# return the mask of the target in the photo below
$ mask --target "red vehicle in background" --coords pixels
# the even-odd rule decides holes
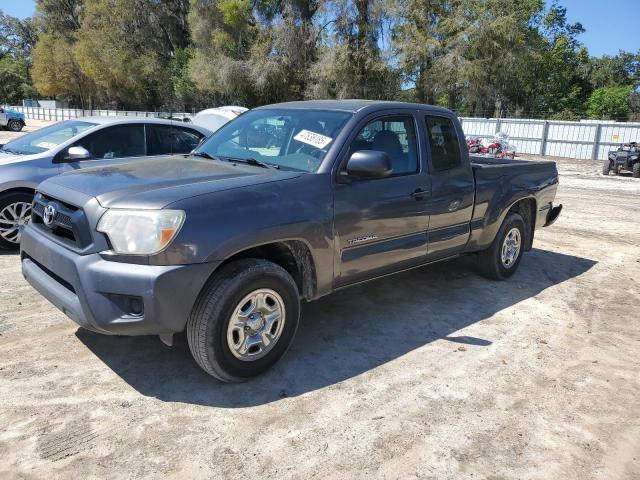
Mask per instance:
[[[515,147],[508,142],[509,135],[500,131],[494,138],[493,137],[487,147],[484,145],[481,138],[477,137],[468,137],[466,141],[469,153],[476,154],[498,158],[515,158]]]

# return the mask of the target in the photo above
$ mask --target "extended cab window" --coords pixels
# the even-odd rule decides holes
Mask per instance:
[[[195,130],[189,128],[169,125],[155,124],[150,124],[147,128],[149,129],[148,146],[148,155],[177,154],[185,154],[190,152],[197,147],[203,137],[201,133]]]
[[[461,164],[460,148],[457,134],[452,121],[448,118],[437,116],[426,116],[426,123],[430,152],[433,168],[437,171],[442,171],[457,167]]]
[[[396,115],[373,120],[362,128],[353,142],[349,154],[361,150],[370,150],[383,151],[389,156],[392,166],[392,175],[400,175],[418,172],[418,161],[416,141],[416,132],[413,117],[409,115]]]
[[[143,124],[131,124],[127,125],[120,125],[104,128],[94,133],[90,134],[76,142],[73,146],[83,146],[90,154],[90,159],[107,159],[140,156],[145,156],[145,133]]]

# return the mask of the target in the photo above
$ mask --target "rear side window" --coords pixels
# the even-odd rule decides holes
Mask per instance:
[[[196,130],[184,127],[169,125],[150,124],[148,127],[149,131],[148,146],[148,155],[179,154],[185,154],[191,152],[200,142],[204,136]]]
[[[130,157],[141,156],[145,156],[145,136],[143,124],[127,124],[108,127],[104,128],[94,133],[90,134],[76,142],[73,146],[81,146],[90,152],[90,159],[106,159]]]
[[[442,171],[454,168],[461,165],[460,147],[456,131],[452,121],[448,118],[436,116],[428,116],[425,118],[431,158],[433,166],[436,171]]]

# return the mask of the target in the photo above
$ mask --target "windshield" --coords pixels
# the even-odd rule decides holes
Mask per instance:
[[[8,143],[2,147],[2,151],[20,154],[35,154],[47,151],[59,145],[81,133],[95,126],[97,124],[88,122],[72,120],[68,120],[57,124],[46,127],[25,135]]]
[[[194,154],[207,154],[215,158],[247,160],[253,159],[259,162],[287,170],[316,172],[333,141],[352,114],[347,112],[292,109],[258,109],[246,113],[224,126],[202,145],[195,150]]]

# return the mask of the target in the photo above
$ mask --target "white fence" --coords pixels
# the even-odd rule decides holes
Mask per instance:
[[[576,122],[517,119],[495,119],[461,118],[466,136],[473,136],[489,139],[499,132],[509,133],[509,141],[515,146],[518,153],[522,153],[583,159],[607,159],[607,152],[623,142],[640,141],[640,123],[626,123],[591,121]]]
[[[107,110],[99,109],[95,110],[83,109],[72,109],[60,108],[54,109],[35,107],[11,106],[12,109],[24,113],[27,119],[34,119],[52,121],[59,121],[90,116],[110,116],[149,117],[154,118],[163,115],[187,115],[186,113],[178,112],[153,112],[135,111]]]
[[[623,142],[640,141],[640,123],[626,123],[591,121],[576,122],[517,119],[486,119],[465,117],[460,119],[466,135],[489,139],[499,132],[509,133],[511,143],[515,146],[518,153],[585,159],[605,159],[609,150]],[[11,108],[26,114],[26,118],[57,121],[88,116],[116,116],[155,117],[168,112],[152,112],[105,110],[61,109],[52,109],[19,106]],[[173,115],[185,115],[174,111]]]

